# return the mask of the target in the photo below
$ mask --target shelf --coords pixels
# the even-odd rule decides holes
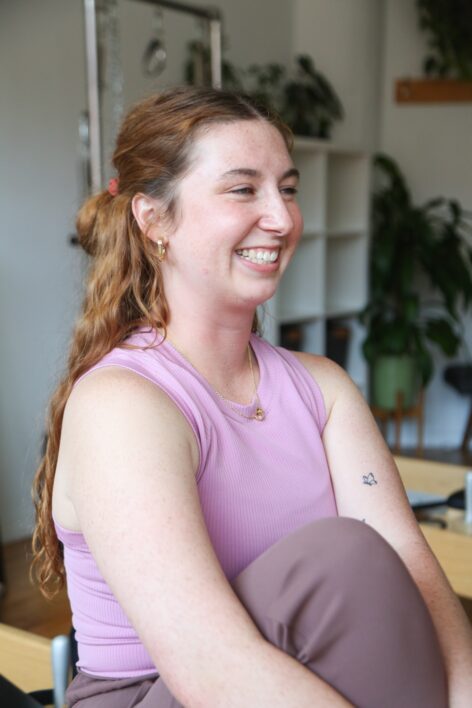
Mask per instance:
[[[278,339],[282,340],[282,334],[281,329],[284,324],[288,325],[292,336],[289,338],[285,332],[286,343],[282,345],[294,349],[323,355],[325,350],[326,338],[325,328],[322,320],[318,319],[306,321],[281,323],[278,334]]]
[[[406,79],[398,79],[395,84],[395,98],[397,103],[459,103],[472,101],[472,82],[462,81],[451,79]]]
[[[314,320],[322,320],[325,314],[319,310],[317,311],[314,307],[310,306],[311,307],[306,307],[304,312],[302,307],[299,308],[296,314],[292,314],[288,313],[284,315],[279,315],[278,320],[279,324],[283,325],[290,324],[301,324],[305,325]]]
[[[302,239],[286,271],[279,287],[276,306],[278,319],[282,322],[298,321],[315,317],[324,311],[324,280],[325,242],[321,239]]]
[[[304,136],[295,136],[293,148],[294,152],[313,153],[336,154],[342,154],[348,156],[360,156],[365,157],[366,153],[360,149],[349,145],[340,145],[334,142],[330,139],[321,139]]]
[[[326,234],[322,231],[308,231],[305,229],[302,235],[302,239],[307,240],[320,238],[324,238]]]
[[[300,172],[301,176],[297,200],[304,218],[305,227],[305,231],[309,233],[323,232],[326,220],[326,156],[322,153],[311,154],[294,149],[293,156],[294,163]]]
[[[326,253],[326,298],[325,309],[329,316],[341,316],[361,310],[365,305],[367,294],[367,237],[355,239],[339,237],[328,241]]]
[[[346,238],[356,238],[360,237],[365,236],[366,232],[365,228],[349,228],[347,229],[331,229],[327,231],[327,236],[329,239]]]
[[[346,318],[354,332],[358,313],[365,307],[367,292],[367,267],[369,215],[370,157],[366,152],[311,138],[295,137],[293,159],[301,174],[298,199],[305,223],[303,236],[275,295],[265,306],[266,315],[263,319],[264,334],[275,344],[280,343],[282,325],[293,325],[296,334],[298,329],[302,337],[297,344],[296,337],[290,341],[305,351],[326,354],[326,319],[332,317]],[[361,336],[350,341],[350,354],[347,369],[361,388],[366,390],[368,376],[366,366],[360,350]]]
[[[327,204],[327,229],[329,233],[363,230],[367,229],[368,221],[368,200],[366,196],[369,190],[369,159],[364,155],[341,154],[337,155],[332,154],[328,166],[327,193],[328,197]]]
[[[317,320],[305,323],[303,326],[303,339],[304,351],[324,355],[326,343],[326,336],[324,322]]]
[[[350,319],[358,316],[363,308],[361,307],[354,309],[347,307],[344,309],[338,309],[330,311],[326,311],[323,317],[325,320],[332,319]]]
[[[293,152],[324,152],[330,149],[330,146],[333,144],[328,140],[322,140],[322,139],[305,136],[295,136],[293,144]]]

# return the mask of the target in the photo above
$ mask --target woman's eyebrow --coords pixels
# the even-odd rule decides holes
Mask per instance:
[[[223,173],[219,179],[222,180],[228,177],[237,176],[243,176],[256,178],[260,178],[262,175],[260,171],[250,168],[235,168]],[[295,177],[299,180],[300,175],[299,171],[295,168],[291,168],[282,175],[282,179],[286,179],[290,177]]]
[[[249,168],[236,168],[227,171],[221,175],[220,180],[224,179],[228,177],[236,176],[259,177],[261,176],[261,173],[257,170]]]

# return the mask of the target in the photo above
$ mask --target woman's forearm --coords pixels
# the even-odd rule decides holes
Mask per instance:
[[[223,705],[227,708],[239,708],[243,705],[248,708],[259,708],[259,706],[271,706],[271,708],[311,708],[315,705],[321,708],[352,708],[352,705],[333,688],[298,661],[265,640],[258,643],[238,661],[236,666],[228,667],[228,677],[220,675],[213,687],[209,681],[209,692],[201,700],[191,704],[192,708],[216,708]]]
[[[423,597],[433,619],[443,655],[447,674],[449,691],[450,708],[467,708],[472,705],[472,632],[469,621],[458,599],[455,595],[442,569],[429,548],[425,547],[414,553],[401,554]]]

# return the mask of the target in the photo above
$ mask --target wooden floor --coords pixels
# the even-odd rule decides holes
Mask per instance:
[[[31,544],[30,539],[26,539],[7,544],[3,548],[5,571],[5,591],[0,600],[0,621],[6,624],[29,631],[50,638],[60,634],[68,634],[71,627],[71,613],[66,591],[62,590],[54,600],[48,600],[43,597],[38,588],[29,581],[29,569],[31,558]]]

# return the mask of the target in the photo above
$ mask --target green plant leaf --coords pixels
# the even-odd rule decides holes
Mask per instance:
[[[443,206],[446,203],[446,199],[442,197],[437,197],[427,201],[424,205],[423,209],[427,211],[431,210],[436,209]]]
[[[426,348],[422,348],[416,353],[416,358],[420,372],[423,387],[426,387],[430,381],[432,377],[434,372],[434,368],[432,356]]]
[[[434,342],[447,356],[453,356],[456,354],[460,344],[460,337],[457,335],[450,322],[444,318],[430,319],[426,325],[426,335],[430,341]]]
[[[423,67],[427,75],[436,76],[448,76],[470,80],[472,76],[472,5],[469,0],[417,0],[419,26],[426,34],[429,52],[424,61]]]

